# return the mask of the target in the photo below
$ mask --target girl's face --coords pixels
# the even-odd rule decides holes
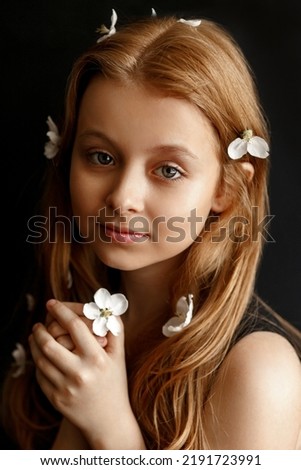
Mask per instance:
[[[222,211],[223,197],[218,187],[220,168],[217,156],[216,136],[208,120],[196,107],[187,101],[162,95],[152,90],[134,84],[126,85],[110,80],[95,78],[89,85],[83,97],[80,108],[76,136],[72,156],[70,179],[70,187],[73,212],[85,243],[91,243],[99,259],[107,265],[124,271],[140,269],[164,262],[177,266],[183,253],[200,233],[210,210]]]

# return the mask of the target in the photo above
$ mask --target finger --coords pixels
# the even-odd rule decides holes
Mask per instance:
[[[85,319],[83,312],[83,308],[84,304],[83,303],[71,302],[62,302],[63,304],[79,316],[84,317]]]
[[[55,340],[66,349],[72,352],[74,351],[76,347],[69,334],[64,335],[60,336]]]
[[[66,329],[61,326],[50,314],[49,316],[52,320],[47,327],[47,331],[52,335],[54,339],[66,348],[71,351],[75,350],[75,345]],[[81,317],[82,321],[86,324],[92,333],[92,324],[91,320],[90,320],[85,317]],[[101,344],[102,347],[105,347],[107,343],[107,339],[104,337],[96,337],[97,341]]]
[[[71,310],[76,314],[82,318],[86,318],[83,313],[83,308],[84,304],[83,303],[71,302],[60,302],[64,305]],[[52,315],[51,314],[51,309],[48,308],[48,301],[46,304],[46,309],[47,307],[48,311],[46,318],[46,322],[44,322],[48,325],[53,319]],[[49,299],[52,300],[54,299]]]
[[[53,321],[53,317],[51,316],[49,312],[46,314],[45,325],[47,326]]]
[[[75,349],[75,345],[70,336],[68,332],[63,328],[61,326],[56,320],[52,320],[48,327],[47,326],[47,330],[56,341],[70,351],[72,351]]]
[[[70,335],[72,340],[81,353],[85,355],[97,354],[99,349],[102,351],[99,347],[99,343],[89,329],[82,319],[69,308],[64,304],[54,299],[52,299],[47,302],[47,307],[53,316],[60,324],[64,328],[68,331]]]
[[[47,328],[48,332],[56,339],[60,336],[68,334],[68,331],[60,325],[58,321],[53,319],[53,317],[50,318],[52,318],[51,322],[48,323]],[[87,325],[91,332],[92,332],[92,324],[91,320],[90,320],[84,316],[80,316],[81,320]],[[66,305],[65,303],[62,305]]]
[[[52,322],[47,328],[51,335],[61,344],[71,351],[73,351],[75,347],[74,343],[70,337],[68,332],[55,320],[53,318],[49,312],[49,317],[52,318]],[[93,335],[92,326],[92,322],[83,315],[83,304],[80,303],[68,302],[61,303],[80,316],[81,320],[85,323]],[[104,348],[107,344],[107,338],[103,337],[95,336],[95,338],[100,345]]]
[[[124,356],[124,326],[122,321],[120,317],[115,317],[116,321],[118,321],[120,329],[120,333],[118,335],[114,335],[112,332],[108,332],[107,339],[107,341],[106,352],[111,355],[119,355]]]
[[[48,379],[39,368],[36,371],[36,378],[39,385],[41,389],[45,395],[49,400],[51,403],[56,388],[55,387]]]
[[[68,333],[65,328],[62,327],[56,320],[52,320],[51,323],[48,324],[47,329],[47,330],[51,335],[54,339],[56,339],[67,334],[69,334]]]
[[[33,328],[32,336],[38,348],[41,352],[41,357],[37,357],[38,365],[39,369],[43,369],[44,365],[43,356],[64,375],[69,375],[73,373],[78,367],[78,356],[74,354],[63,346],[58,343],[47,331],[43,324],[35,324]]]
[[[33,333],[28,339],[32,357],[36,366],[37,370],[43,372],[43,376],[53,385],[58,384],[63,378],[61,373],[53,364],[43,353],[35,339]]]

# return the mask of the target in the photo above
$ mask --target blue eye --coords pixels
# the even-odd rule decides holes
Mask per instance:
[[[181,177],[182,175],[181,171],[176,167],[174,166],[168,165],[164,165],[156,170],[156,173],[160,174],[158,175],[166,179],[177,179]]]
[[[98,151],[97,151],[90,154],[89,157],[93,163],[103,165],[105,166],[112,165],[114,162],[113,158],[108,154],[106,152]]]

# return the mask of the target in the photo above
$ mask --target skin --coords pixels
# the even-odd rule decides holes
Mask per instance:
[[[93,240],[94,249],[99,257],[105,264],[123,271],[143,269],[173,259],[174,266],[178,265],[179,256],[200,232],[211,209],[218,211],[222,205],[222,197],[216,190],[220,171],[220,167],[216,152],[214,133],[208,120],[196,107],[186,101],[162,96],[135,85],[126,86],[99,78],[93,80],[85,94],[81,106],[72,157],[70,180],[70,189],[74,216],[80,217],[80,229],[83,236]],[[133,229],[146,235],[134,243],[127,243],[125,237],[119,242],[105,235],[103,228],[104,223],[124,231]],[[197,224],[194,231],[187,218],[196,209]],[[181,230],[177,232],[172,217],[177,217],[177,225]],[[105,208],[105,215],[101,212],[99,225],[97,217],[101,208]]]
[[[223,363],[212,391],[212,400],[207,408],[206,425],[209,435],[210,449],[257,449],[278,450],[301,449],[301,371],[300,362],[293,348],[287,340],[276,333],[266,332],[256,332],[245,337],[234,346]]]
[[[171,315],[168,304],[168,294],[174,270],[180,266],[183,255],[203,226],[210,211],[220,212],[226,208],[227,200],[219,183],[220,168],[217,156],[215,133],[205,116],[191,104],[183,100],[164,96],[133,84],[127,86],[97,78],[88,86],[81,104],[71,164],[70,187],[73,212],[77,217],[82,235],[91,243],[100,261],[121,271],[122,289],[129,301],[129,310],[119,319],[123,331],[117,338],[110,333],[104,338],[98,338],[91,332],[91,322],[82,316],[83,304],[64,304],[53,299],[46,304],[49,314],[46,325],[36,324],[29,339],[33,358],[37,367],[37,379],[45,395],[64,417],[53,449],[144,449],[144,442],[129,401],[126,369],[144,347],[151,335],[162,341],[162,325]],[[254,333],[240,341],[230,352],[218,374],[206,415],[206,425],[210,438],[210,447],[240,449],[297,448],[301,419],[300,401],[301,391],[300,365],[296,355],[285,339],[273,333]],[[166,223],[174,216],[181,217],[181,235],[175,244],[167,239],[180,235]],[[188,218],[193,210],[198,218],[193,235]],[[163,216],[164,220],[154,227],[153,221]],[[287,427],[282,426],[286,415],[289,419]],[[109,231],[104,230],[107,219],[109,223]],[[137,219],[144,222],[137,228]],[[130,236],[131,230],[140,234]],[[245,167],[249,175],[253,170]]]

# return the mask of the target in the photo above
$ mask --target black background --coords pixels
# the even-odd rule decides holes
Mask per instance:
[[[6,325],[10,318],[12,306],[22,283],[22,276],[30,257],[25,241],[27,218],[34,214],[34,204],[39,196],[41,175],[46,163],[43,151],[47,128],[46,119],[49,114],[58,122],[62,112],[66,80],[75,57],[98,39],[95,30],[103,23],[109,26],[112,7],[116,9],[120,22],[135,17],[150,15],[153,6],[159,16],[170,13],[185,17],[194,16],[213,19],[226,27],[238,41],[255,73],[262,103],[270,122],[272,143],[270,188],[271,204],[271,214],[275,215],[269,229],[275,241],[266,245],[257,282],[257,290],[264,300],[285,317],[301,328],[300,302],[301,278],[300,260],[301,202],[301,151],[300,87],[301,83],[301,20],[299,0],[288,0],[278,3],[268,0],[198,0],[149,1],[53,0],[10,0],[1,2],[1,136],[3,204],[2,231],[4,238],[2,244],[5,283],[2,294],[4,305],[2,313],[2,325]],[[5,328],[1,337],[2,346],[7,333]],[[9,337],[5,343],[10,345],[14,339]]]

